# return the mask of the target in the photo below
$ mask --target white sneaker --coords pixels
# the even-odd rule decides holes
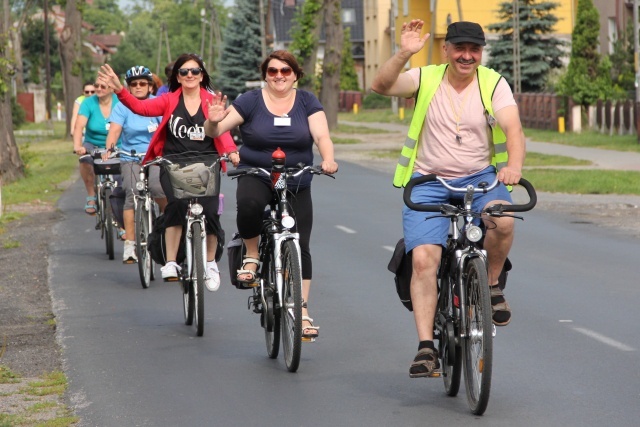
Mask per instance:
[[[136,263],[138,260],[136,254],[136,245],[135,241],[125,240],[124,245],[123,259],[123,263],[128,264]]]
[[[207,261],[207,266],[206,274],[207,274],[205,281],[205,285],[208,290],[212,292],[218,290],[221,281],[220,276],[219,270],[216,262],[214,261],[208,262]]]
[[[170,261],[162,267],[161,266],[161,271],[162,277],[164,281],[178,281],[178,272],[182,269],[175,261]]]

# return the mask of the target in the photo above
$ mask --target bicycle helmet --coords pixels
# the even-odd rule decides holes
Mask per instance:
[[[147,67],[141,66],[135,66],[126,71],[125,77],[125,81],[126,81],[128,85],[131,81],[139,79],[145,79],[150,82],[154,81],[153,80],[151,71]]]

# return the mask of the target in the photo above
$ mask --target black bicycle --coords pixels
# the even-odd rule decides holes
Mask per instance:
[[[302,337],[302,274],[299,241],[299,234],[291,231],[295,224],[295,219],[289,209],[287,198],[287,179],[297,177],[305,173],[333,176],[323,172],[320,166],[305,166],[301,164],[296,167],[286,168],[275,161],[271,171],[261,168],[237,169],[226,173],[230,177],[249,175],[263,176],[271,179],[273,196],[265,215],[259,243],[260,265],[258,271],[259,285],[253,288],[253,295],[249,297],[248,308],[260,315],[261,325],[264,329],[268,356],[273,359],[278,357],[281,332],[286,366],[289,372],[297,371],[300,361]],[[315,339],[303,339],[311,342]]]
[[[472,222],[481,216],[498,217],[507,216],[519,219],[524,218],[506,213],[530,211],[536,205],[537,197],[533,186],[522,177],[519,183],[527,192],[529,199],[527,204],[504,205],[500,204],[492,205],[479,212],[472,210],[473,194],[489,192],[499,184],[497,180],[491,184],[481,183],[477,188],[471,185],[465,188],[452,187],[443,179],[434,175],[427,175],[410,180],[404,191],[404,202],[411,210],[441,213],[435,217],[448,217],[451,221],[447,243],[442,255],[437,275],[438,289],[438,299],[434,327],[434,338],[438,340],[439,354],[446,393],[450,396],[456,396],[459,390],[462,366],[464,371],[467,400],[472,413],[482,415],[487,407],[490,393],[492,372],[494,326],[492,320],[492,310],[487,272],[488,260],[481,243],[485,230]],[[414,186],[437,180],[452,192],[465,194],[460,204],[446,204],[430,205],[414,203],[410,198]]]
[[[96,206],[96,230],[100,230],[101,234],[101,238],[105,240],[106,252],[110,260],[114,260],[114,243],[116,236],[116,231],[119,227],[112,210],[110,201],[113,191],[118,185],[114,176],[120,174],[120,161],[115,154],[107,160],[102,160],[102,155],[105,151],[105,149],[92,151],[91,155],[94,160],[93,166],[95,175],[94,186],[97,201]]]

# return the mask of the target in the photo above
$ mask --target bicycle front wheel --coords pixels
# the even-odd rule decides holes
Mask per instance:
[[[300,260],[297,249],[293,241],[289,240],[283,243],[282,252],[282,270],[283,280],[282,297],[283,305],[281,309],[281,324],[283,345],[285,361],[288,371],[293,372],[297,371],[299,364],[301,351],[302,331],[302,278]]]
[[[275,266],[272,252],[261,271],[263,276],[261,285],[264,291],[264,299],[262,309],[262,317],[261,322],[265,332],[265,338],[268,357],[274,359],[278,357],[280,347],[281,325],[281,315],[280,311],[276,310],[277,299],[275,291],[276,279]]]
[[[146,208],[143,200],[139,200],[135,210],[135,231],[136,253],[138,260],[138,267],[141,284],[144,289],[148,288],[152,279],[152,274],[153,262],[148,251],[147,240],[150,230],[150,213]]]
[[[467,399],[472,413],[476,415],[482,415],[486,410],[489,399],[491,384],[493,347],[492,326],[492,316],[490,296],[486,265],[480,258],[472,258],[465,267],[464,274],[464,285],[467,293],[466,298],[466,313],[461,314],[466,317],[466,329],[462,340],[463,358]]]
[[[191,277],[193,284],[195,310],[194,317],[197,336],[202,336],[204,329],[204,290],[205,270],[203,258],[203,241],[201,225],[198,221],[192,224],[192,265],[193,271]]]
[[[438,311],[445,314],[445,319],[444,324],[439,325],[440,331],[440,338],[439,342],[441,362],[445,391],[448,396],[455,396],[458,394],[461,380],[462,362],[461,349],[457,341],[458,329],[459,322],[455,312],[453,289],[450,283],[452,279],[447,273],[443,273],[446,277],[440,280],[440,292],[438,306]]]
[[[104,197],[102,209],[103,209],[103,223],[106,247],[106,251],[110,260],[114,260],[114,247],[115,233],[113,217],[113,213],[110,204],[110,198],[112,191],[110,188],[104,188]]]

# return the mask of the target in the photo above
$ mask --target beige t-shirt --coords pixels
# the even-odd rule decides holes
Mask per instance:
[[[492,149],[490,142],[490,130],[486,119],[478,85],[477,78],[460,93],[457,93],[449,83],[445,74],[429,106],[425,122],[419,140],[419,146],[413,171],[425,174],[435,174],[444,178],[457,178],[470,175],[486,168],[491,163]],[[516,105],[511,89],[505,79],[500,79],[491,102],[494,113],[510,105]],[[412,77],[416,90],[419,86],[420,73],[418,67],[406,72]]]

